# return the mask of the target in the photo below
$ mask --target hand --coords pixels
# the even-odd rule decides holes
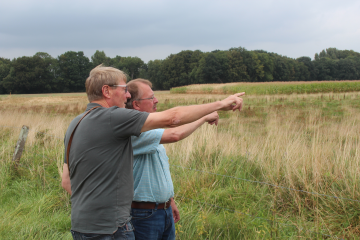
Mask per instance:
[[[232,95],[225,99],[221,101],[224,105],[220,110],[229,111],[227,110],[232,110],[234,111],[238,109],[240,111],[242,108],[243,103],[243,99],[239,97],[245,95],[245,92],[241,92],[243,93],[237,93],[233,95]]]
[[[179,211],[173,199],[171,199],[172,214],[173,214],[174,223],[176,223],[180,220],[180,216]]]
[[[217,112],[217,111],[214,112],[209,114],[205,116],[204,117],[205,122],[206,122],[211,125],[215,124],[217,126],[218,124],[219,116]]]

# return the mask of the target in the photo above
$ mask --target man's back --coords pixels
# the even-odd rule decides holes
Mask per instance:
[[[130,110],[114,107],[109,108],[99,108],[95,109],[81,121],[74,135],[71,147],[69,159],[71,185],[72,195],[71,199],[72,203],[72,230],[87,233],[112,234],[120,226],[130,219],[130,204],[133,198],[132,149],[130,135],[139,135],[142,127],[148,115],[137,111]],[[66,134],[65,143],[66,147],[71,133],[81,116],[79,116],[72,121]],[[87,110],[99,104],[91,103],[87,106]]]

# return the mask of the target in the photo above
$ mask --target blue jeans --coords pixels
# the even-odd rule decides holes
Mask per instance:
[[[173,218],[172,210],[171,205],[167,210],[161,209],[157,209],[157,207],[154,209],[131,209],[132,220],[131,221],[134,227],[135,231],[135,236],[136,240],[175,240],[175,226]]]
[[[115,233],[111,234],[104,234],[86,233],[82,233],[74,231],[71,231],[74,240],[135,240],[134,229],[131,223],[129,222],[123,226],[118,228],[118,229]]]

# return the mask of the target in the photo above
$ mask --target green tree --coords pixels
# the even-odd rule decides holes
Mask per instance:
[[[318,61],[320,58],[318,53],[315,53],[314,59],[316,60],[314,61]]]
[[[270,82],[274,80],[274,76],[273,76],[275,68],[275,57],[271,54],[270,54],[265,51],[259,50],[261,51],[255,51],[257,54],[258,58],[263,66],[263,69],[264,73],[262,77],[260,75],[259,80],[262,82]]]
[[[150,60],[147,65],[147,69],[148,79],[152,82],[153,86],[153,89],[160,90],[164,90],[163,86],[163,82],[165,82],[165,78],[163,73],[162,70],[162,64],[164,60]]]
[[[197,67],[199,63],[198,63],[202,55],[202,52],[198,50],[195,51],[187,50],[181,52],[177,54],[172,54],[163,61],[161,67],[161,71],[163,75],[166,80],[162,82],[162,89],[169,89],[172,87],[181,86],[196,83],[195,75],[193,70]]]
[[[317,80],[336,80],[335,74],[337,66],[337,61],[334,60],[329,58],[323,57],[324,58],[320,58],[320,60],[314,62],[316,77]]]
[[[138,78],[149,79],[148,69],[148,65],[145,63],[144,62],[143,66],[140,67],[139,71]]]
[[[216,51],[214,52],[206,53],[202,58],[199,63],[199,67],[197,73],[197,77],[199,81],[199,83],[223,83],[228,82],[228,78],[229,68],[228,66],[229,60],[227,56],[227,52],[223,51]]]
[[[39,57],[43,59],[46,63],[48,67],[47,66],[47,70],[53,75],[54,82],[52,82],[52,90],[56,92],[57,92],[55,81],[55,80],[57,76],[58,67],[58,63],[57,59],[53,58],[52,56],[47,53],[43,52],[38,52],[33,56],[35,57]]]
[[[120,62],[122,57],[118,55],[117,55],[113,58],[111,58],[110,62],[110,66],[114,67],[118,68],[117,67]]]
[[[144,65],[144,63],[140,58],[136,57],[121,57],[119,61],[118,62],[114,62],[113,66],[127,73],[130,77],[130,79],[133,79],[138,78],[140,70]]]
[[[1,58],[0,59],[0,94],[3,94],[7,92],[3,86],[3,80],[10,72],[11,65],[11,61],[9,59]]]
[[[7,92],[18,93],[36,93],[51,92],[52,90],[51,86],[54,78],[52,74],[49,70],[50,62],[38,56],[34,56],[32,57],[22,57],[17,59],[13,61],[12,66],[8,75],[3,80],[3,86]]]
[[[91,57],[91,61],[93,65],[93,67],[95,67],[101,64],[103,64],[105,66],[111,66],[111,62],[112,60],[111,58],[106,56],[106,54],[102,51],[96,50],[96,52]]]
[[[287,62],[285,58],[281,56],[276,54],[275,63],[275,70],[273,75],[275,81],[289,81],[290,75],[290,70],[288,67]]]
[[[255,53],[257,52],[249,51],[245,51],[243,55],[244,57],[244,62],[247,68],[247,72],[251,82],[256,82],[261,81],[261,80],[264,76],[264,67],[259,59],[257,54]]]
[[[304,57],[306,56],[298,58],[295,60],[297,61],[304,64],[304,65],[307,69],[308,73],[307,72],[308,78],[304,81],[308,81],[315,80],[315,69],[314,64],[310,57]]]
[[[311,80],[310,73],[307,66],[302,62],[294,61],[295,71],[295,81],[307,81]]]
[[[59,56],[58,57],[58,61],[59,73],[56,81],[58,85],[61,92],[74,92],[85,91],[85,82],[87,78],[92,67],[92,65],[89,60],[82,51],[77,52],[69,51]]]
[[[247,68],[243,61],[243,57],[241,56],[241,52],[231,49],[227,52],[228,63],[227,76],[227,82],[243,82],[249,79],[249,77],[247,73]]]
[[[340,59],[337,64],[337,69],[338,67],[336,79],[343,80],[358,80],[360,76],[359,71],[359,64],[356,58],[351,56],[344,59]]]

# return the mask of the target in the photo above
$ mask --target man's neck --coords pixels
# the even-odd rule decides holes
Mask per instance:
[[[101,99],[101,100],[92,101],[91,103],[96,103],[102,106],[102,107],[109,108],[110,107],[108,103],[105,99]]]

